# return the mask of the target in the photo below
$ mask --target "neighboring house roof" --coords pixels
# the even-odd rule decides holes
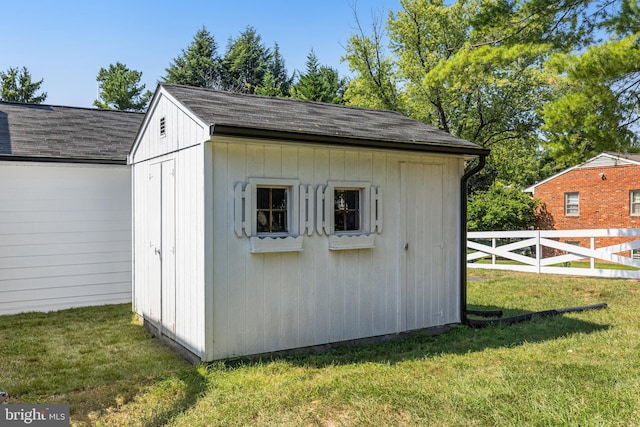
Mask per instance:
[[[0,102],[0,160],[47,161],[63,161],[105,163],[126,163],[126,158],[144,116],[140,113],[57,106]]]
[[[440,130],[392,111],[378,110],[315,102],[286,98],[281,98],[224,92],[215,90],[185,86],[161,84],[156,94],[163,89],[203,121],[211,126],[210,134],[231,134],[240,136],[278,138],[353,145],[466,154],[488,154],[489,150]]]
[[[582,163],[564,170],[523,190],[525,192],[535,194],[535,187],[548,182],[570,171],[577,169],[581,169],[603,167],[613,167],[627,165],[640,165],[640,154],[626,154],[618,153],[604,152]]]

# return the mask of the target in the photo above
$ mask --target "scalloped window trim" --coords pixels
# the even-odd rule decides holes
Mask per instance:
[[[367,249],[375,247],[375,234],[359,234],[355,235],[343,234],[334,234],[329,236],[329,249],[332,250]]]
[[[292,252],[298,252],[303,250],[303,235],[297,236],[254,236],[250,237],[250,253]]]

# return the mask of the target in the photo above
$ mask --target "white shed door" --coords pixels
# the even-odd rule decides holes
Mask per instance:
[[[401,167],[401,242],[402,275],[400,297],[399,323],[401,330],[410,330],[439,325],[443,314],[444,285],[446,286],[444,278],[443,193],[443,166],[437,164],[403,163]]]
[[[162,333],[171,337],[175,336],[176,311],[175,244],[175,177],[174,160],[167,161],[150,165],[150,216],[149,220],[150,238],[149,249],[152,253],[149,274],[150,282],[151,312],[152,320],[158,324]]]

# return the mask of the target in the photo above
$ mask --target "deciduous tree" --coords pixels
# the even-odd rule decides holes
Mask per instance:
[[[468,205],[468,231],[515,230],[525,230],[534,225],[534,210],[539,202],[522,192],[520,188],[505,185],[499,182],[495,182],[487,190],[475,192],[470,198]]]
[[[101,68],[96,79],[99,83],[99,99],[94,100],[94,106],[101,109],[114,109],[126,111],[143,111],[146,107],[152,94],[149,90],[145,90],[145,85],[140,83],[142,72],[128,69],[126,65],[119,62],[115,64],[111,64],[108,69]]]

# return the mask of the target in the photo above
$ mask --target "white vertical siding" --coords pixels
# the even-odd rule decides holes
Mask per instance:
[[[129,302],[131,298],[131,179],[129,167],[113,165],[93,165],[15,162],[0,162],[0,315],[28,311],[47,311],[82,306]]]
[[[462,160],[455,156],[391,153],[352,148],[316,147],[308,145],[274,144],[218,138],[212,145],[211,158],[213,174],[213,260],[212,272],[213,282],[213,349],[210,359],[252,354],[386,334],[459,321],[458,292],[458,245],[459,183]],[[249,252],[249,239],[235,235],[233,191],[237,183],[247,181],[248,177],[293,178],[315,189],[329,181],[363,181],[384,189],[384,231],[376,236],[374,249],[329,251],[327,236],[314,234],[304,237],[303,252],[254,254]],[[429,264],[418,258],[410,263],[403,260],[402,239],[409,235],[422,241],[419,256],[429,257]],[[409,183],[402,183],[401,168],[402,163],[428,164],[423,173]],[[439,204],[438,217],[423,225],[424,213],[431,203]],[[413,196],[421,199],[412,205],[401,198],[401,184],[408,185]],[[404,209],[412,209],[413,226],[402,228],[400,219],[405,217]],[[414,267],[413,280],[408,278],[407,265]],[[406,319],[409,304],[412,308],[410,323]],[[438,252],[431,249],[437,239]]]
[[[198,356],[204,357],[206,349],[205,342],[205,246],[204,153],[205,147],[202,143],[208,136],[208,130],[195,120],[168,97],[161,95],[148,114],[147,126],[141,135],[132,158],[134,187],[134,310],[162,330],[162,316],[158,301],[166,307],[170,304],[173,311],[163,313],[173,318],[171,330],[165,330],[173,339]],[[173,256],[163,257],[161,265],[152,245],[153,219],[157,217],[160,203],[152,194],[150,176],[152,166],[164,162],[172,163],[174,184],[173,211],[163,219],[174,224],[163,224],[163,234],[175,229],[175,246]],[[165,284],[175,280],[175,289],[171,289],[171,297],[166,291],[162,300],[162,282],[164,276]],[[159,117],[165,117],[166,136],[159,137]]]
[[[131,155],[130,163],[134,164],[197,145],[208,139],[209,128],[182,108],[180,104],[162,90],[159,95],[157,101],[151,106],[143,122],[143,128],[135,142]],[[165,136],[160,135],[160,118],[165,118]]]

